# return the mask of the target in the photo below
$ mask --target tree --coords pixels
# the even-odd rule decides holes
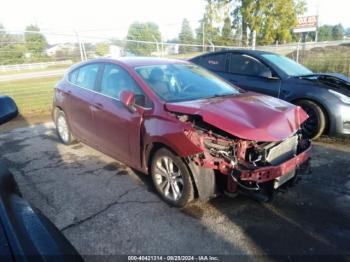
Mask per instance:
[[[250,35],[250,40],[254,31],[257,37],[256,42],[259,44],[271,44],[277,41],[281,43],[292,41],[292,29],[295,25],[297,21],[297,15],[303,14],[306,5],[304,0],[231,0],[227,0],[232,4],[233,10],[232,14],[234,27],[242,32],[242,39],[243,45],[249,45],[248,34]],[[226,0],[216,0],[219,1],[228,1]]]
[[[7,35],[4,27],[3,24],[0,23],[0,49],[2,46],[3,48],[5,44],[7,39]]]
[[[127,40],[141,41],[160,42],[161,40],[161,34],[158,25],[152,22],[148,22],[144,23],[135,22],[129,26],[127,37]],[[137,42],[128,41],[126,46],[126,50],[136,55],[151,55],[152,52],[158,51],[157,44]]]
[[[10,64],[23,63],[25,59],[25,46],[21,43],[24,41],[22,36],[21,35],[9,34],[6,32],[4,27],[1,23],[0,26],[0,64]]]
[[[107,42],[98,42],[100,43],[96,43],[96,48],[95,53],[99,56],[104,56],[108,54],[109,52],[109,43]]]
[[[220,22],[221,22],[221,18],[220,13],[219,11],[221,6],[219,5],[222,3],[216,0],[207,0],[207,3],[203,17],[200,21],[200,25],[196,30],[196,37],[197,43],[202,44],[203,42],[203,30],[204,32],[204,43],[210,45],[215,44],[213,45],[219,44],[220,40],[220,29],[215,25]],[[203,29],[204,26],[204,31]]]
[[[227,16],[224,20],[224,24],[222,28],[221,35],[221,45],[230,46],[234,44],[234,38],[232,30],[232,24],[231,20],[229,16]]]
[[[28,25],[25,30],[29,32],[25,32],[25,38],[27,50],[33,54],[33,56],[42,56],[45,49],[48,44],[45,38],[42,34],[38,33],[40,32],[40,28],[36,25]]]
[[[194,42],[194,38],[192,29],[191,29],[189,21],[186,19],[184,19],[182,23],[182,26],[181,31],[179,34],[179,39],[181,44],[193,44]],[[179,50],[181,54],[182,53],[185,53],[193,50],[193,47],[187,46],[180,46]]]
[[[340,24],[336,25],[324,25],[318,28],[318,40],[321,41],[326,41],[339,40],[343,39],[344,35],[345,35],[345,31],[342,25]]]
[[[327,41],[332,40],[332,28],[334,28],[330,25],[324,25],[318,28],[318,41]]]
[[[336,24],[338,25],[334,25],[332,29],[332,39],[335,40],[339,40],[343,39],[345,32],[343,26],[340,24]]]

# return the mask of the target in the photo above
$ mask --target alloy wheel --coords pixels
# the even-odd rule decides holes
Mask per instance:
[[[176,201],[181,198],[183,191],[184,187],[184,183],[183,178],[181,171],[177,166],[172,159],[167,156],[161,156],[156,162],[154,172],[155,184],[158,189],[163,195],[166,198],[172,201]]]
[[[67,122],[64,116],[60,115],[57,120],[57,126],[58,132],[62,140],[66,143],[68,143],[69,139],[69,131],[68,127]]]

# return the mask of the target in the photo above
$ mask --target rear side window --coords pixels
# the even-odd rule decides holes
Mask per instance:
[[[271,70],[257,59],[253,57],[243,54],[231,54],[229,72],[235,74],[258,76],[262,73],[267,71]]]
[[[69,81],[75,84],[76,84],[77,77],[79,72],[79,69],[77,69],[75,70],[69,74]]]
[[[70,82],[84,88],[92,90],[94,89],[95,84],[99,68],[99,64],[90,64],[81,67],[75,70],[71,73],[70,72],[69,78]]]
[[[222,54],[220,54],[208,55],[200,58],[199,62],[199,66],[200,65],[210,70],[220,72],[225,72],[226,70],[226,54],[224,53]]]

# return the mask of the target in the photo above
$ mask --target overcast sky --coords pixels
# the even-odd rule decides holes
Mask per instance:
[[[183,18],[189,19],[193,28],[198,26],[198,20],[202,17],[206,1],[202,0],[101,0],[97,1],[69,0],[58,0],[54,1],[46,0],[2,0],[2,4],[0,10],[0,23],[3,23],[7,30],[23,30],[27,24],[37,23],[43,30],[59,33],[66,33],[71,34],[76,30],[82,35],[123,38],[126,34],[128,26],[134,21],[152,21],[158,24],[165,39],[169,39],[177,36],[181,26],[181,22]],[[316,14],[318,5],[320,20],[320,24],[334,24],[341,23],[346,27],[350,27],[350,0],[307,0],[309,10],[308,14]],[[63,36],[51,37],[48,39],[52,42],[63,40]]]

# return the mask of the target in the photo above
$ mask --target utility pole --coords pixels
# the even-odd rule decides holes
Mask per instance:
[[[205,52],[205,24],[203,20],[202,25],[202,42],[203,52]]]
[[[87,56],[84,42],[81,42],[83,53],[85,61],[88,60]]]
[[[315,41],[317,44],[318,40],[318,33],[319,17],[319,2],[317,2],[316,11],[316,17],[317,21],[316,26],[315,37]]]
[[[156,44],[157,51],[158,57],[160,53],[158,40],[157,40],[155,36],[153,36],[154,39],[156,43]]]
[[[300,38],[297,44],[297,48],[296,61],[298,64],[299,60],[299,55],[300,43],[302,38],[300,36]]]
[[[255,50],[256,48],[256,32],[254,29],[252,36],[252,50]]]
[[[164,57],[164,39],[162,35],[161,38],[161,56]]]
[[[82,61],[86,60],[84,59],[84,55],[82,45],[80,39],[80,38],[77,31],[75,29],[74,32],[77,38],[78,46],[79,44],[79,48],[81,60]]]

